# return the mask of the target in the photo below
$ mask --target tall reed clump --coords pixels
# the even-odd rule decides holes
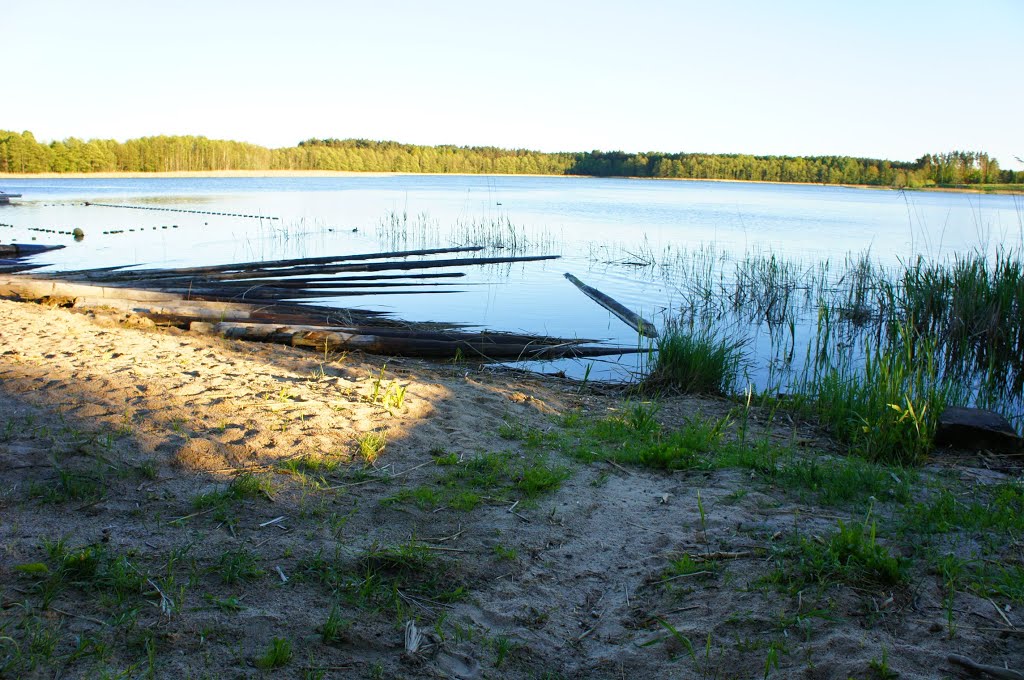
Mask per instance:
[[[729,394],[734,391],[744,360],[744,341],[730,337],[716,330],[708,323],[683,325],[677,320],[669,320],[657,341],[656,355],[651,369],[643,382],[642,387],[650,391],[671,391],[683,393]]]
[[[849,352],[835,354],[814,368],[802,387],[803,395],[810,398],[810,408],[838,440],[848,445],[853,452],[871,460],[893,464],[908,465],[920,462],[932,448],[939,415],[947,404],[962,399],[953,390],[952,383],[941,379],[934,338],[918,334],[911,322],[897,324],[896,332],[888,339],[874,345],[865,344],[862,361],[855,360]]]
[[[944,349],[944,369],[946,373],[959,376],[980,375],[985,390],[1019,395],[1024,385],[1024,264],[1019,250],[999,249],[992,260],[980,252],[956,257],[952,265],[930,263],[920,260],[905,269],[902,284],[902,315],[916,320],[921,331],[934,336]]]

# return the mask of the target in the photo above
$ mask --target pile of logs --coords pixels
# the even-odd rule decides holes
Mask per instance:
[[[77,308],[108,308],[202,333],[315,348],[320,351],[354,349],[383,354],[441,358],[462,357],[469,359],[541,359],[622,354],[638,351],[634,348],[595,345],[595,340],[558,338],[497,332],[468,332],[452,324],[408,324],[389,319],[381,313],[304,303],[304,299],[379,294],[455,293],[451,280],[465,276],[464,272],[432,270],[555,259],[559,256],[497,257],[472,256],[479,247],[461,247],[266,261],[167,269],[140,269],[115,267],[0,277],[0,297],[49,302]],[[458,253],[471,256],[437,258]]]

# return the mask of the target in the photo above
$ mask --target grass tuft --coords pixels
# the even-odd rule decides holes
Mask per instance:
[[[263,654],[255,659],[256,667],[267,670],[271,670],[280,668],[288,664],[291,660],[293,655],[291,642],[286,638],[282,638],[274,637]]]
[[[723,335],[707,324],[685,328],[677,321],[670,321],[657,341],[657,354],[652,368],[642,384],[644,391],[657,392],[666,391],[682,393],[729,394],[734,390],[743,362],[743,342]]]
[[[861,587],[901,585],[908,580],[907,566],[904,560],[894,556],[883,546],[877,542],[876,523],[852,524],[848,525],[839,520],[837,530],[826,538],[820,539],[801,537],[797,545],[788,555],[796,561],[795,568],[784,570],[783,580],[793,585],[804,583],[817,583],[823,585],[838,583]]]
[[[845,355],[817,370],[803,390],[813,397],[813,409],[820,420],[838,440],[869,460],[901,465],[919,464],[932,448],[939,416],[947,403],[956,400],[950,386],[940,380],[934,343],[930,338],[920,336],[910,324],[901,327],[896,335],[882,346],[867,346],[863,363],[854,362]]]

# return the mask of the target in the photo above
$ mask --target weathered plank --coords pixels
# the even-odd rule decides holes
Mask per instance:
[[[658,338],[658,331],[653,323],[641,317],[620,303],[598,290],[585,284],[570,273],[564,273],[565,277],[586,295],[645,337]]]
[[[476,252],[484,249],[478,245],[457,247],[383,252],[302,258],[256,261],[217,265],[161,269],[138,269],[110,268],[56,273],[61,278],[80,276],[95,280],[116,280],[120,281],[155,280],[167,278],[190,277],[206,274],[229,273],[239,273],[249,271],[271,271],[300,265],[309,266],[324,265],[343,262],[467,252]]]
[[[0,297],[13,297],[29,299],[40,299],[46,297],[76,298],[80,297],[144,301],[165,301],[178,300],[182,297],[176,294],[136,288],[102,286],[23,276],[0,277]]]
[[[11,243],[13,244],[0,244],[0,257],[22,257],[64,248],[64,245],[25,244]]]
[[[358,350],[376,354],[413,356],[433,358],[451,358],[460,355],[468,359],[494,360],[499,359],[511,360],[592,356],[600,356],[636,352],[635,348],[599,347],[583,347],[573,342],[551,345],[537,343],[503,342],[499,334],[497,338],[482,336],[452,340],[417,337],[399,337],[368,334],[338,330],[304,330],[300,328],[270,324],[243,324],[227,322],[210,323],[196,322],[190,325],[190,330],[198,333],[220,335],[228,338],[277,343],[323,350]]]

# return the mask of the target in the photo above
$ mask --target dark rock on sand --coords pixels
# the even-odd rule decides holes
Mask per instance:
[[[1004,417],[994,412],[982,409],[963,407],[947,407],[940,416],[935,439],[936,445],[971,450],[987,450],[995,452],[1008,453],[1018,452],[1024,449],[1023,440]]]

